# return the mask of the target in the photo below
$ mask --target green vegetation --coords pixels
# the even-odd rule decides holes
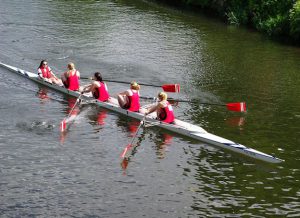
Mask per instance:
[[[236,25],[247,25],[267,34],[270,36],[295,42],[299,44],[300,42],[300,0],[157,0],[157,1],[175,5],[201,9],[211,14],[212,13],[216,14],[226,20],[229,24]]]
[[[293,5],[293,7],[290,11],[289,15],[290,25],[290,34],[293,38],[299,42],[300,40],[300,0],[296,0],[298,1]]]

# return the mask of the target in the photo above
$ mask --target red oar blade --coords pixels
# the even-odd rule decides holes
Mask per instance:
[[[163,86],[162,84],[162,89],[166,92],[175,92],[179,93],[180,91],[180,84],[164,84]]]
[[[61,132],[64,132],[66,129],[67,123],[65,118],[62,122],[61,120],[60,127]]]
[[[246,112],[246,103],[244,102],[239,102],[237,103],[230,103],[226,104],[228,110],[233,111],[242,112]]]
[[[130,149],[132,146],[132,144],[128,144],[123,151],[120,156],[122,158],[124,158],[125,157],[128,150],[130,150]]]

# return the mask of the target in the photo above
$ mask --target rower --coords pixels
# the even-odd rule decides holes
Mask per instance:
[[[140,107],[139,98],[139,94],[140,86],[137,82],[133,81],[130,85],[130,89],[127,90],[118,94],[118,101],[121,108],[126,109],[133,112],[138,112]]]
[[[67,67],[68,67],[68,72],[67,70],[64,74],[63,72],[62,79],[63,83],[67,89],[74,91],[78,91],[79,89],[79,83],[80,73],[79,71],[75,69],[75,67],[74,63],[70,62]]]
[[[151,107],[146,110],[145,115],[147,115],[151,113],[156,111],[157,115],[157,119],[163,122],[168,123],[174,123],[175,118],[173,108],[171,104],[167,101],[167,94],[164,92],[160,92],[158,95],[158,103],[155,105]]]
[[[63,84],[61,80],[55,76],[55,74],[53,73],[46,60],[42,60],[38,68],[38,74],[40,78],[47,82],[59,85],[59,86],[63,86]]]
[[[83,88],[81,92],[83,95],[83,93],[92,92],[93,95],[95,99],[97,99],[100,101],[104,102],[108,101],[109,97],[110,97],[109,94],[107,86],[103,81],[102,76],[100,72],[95,72],[94,75],[93,80],[95,80],[88,85]]]

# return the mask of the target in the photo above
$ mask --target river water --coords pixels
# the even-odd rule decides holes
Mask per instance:
[[[93,105],[81,105],[77,118],[66,134],[60,134],[59,123],[68,113],[75,100],[52,90],[48,90],[0,67],[0,178],[0,217],[255,217],[300,217],[300,188],[299,184],[300,140],[300,49],[278,44],[251,30],[227,26],[215,20],[137,0],[125,1],[118,0],[88,1],[34,1],[0,0],[0,61],[35,73],[41,59],[47,59],[54,72],[59,75],[64,72],[69,61],[73,61],[83,76],[89,76],[96,71],[101,71],[106,78],[128,81],[135,80],[150,84],[180,83],[182,92],[169,96],[186,99],[196,99],[199,103],[179,103],[175,108],[176,117],[203,127],[210,132],[286,160],[280,164],[268,164],[154,127],[142,129],[137,139],[138,144],[126,168],[120,164],[120,155],[125,146],[129,143],[139,123],[116,113],[104,110]],[[204,105],[203,102],[223,104],[245,100],[248,110],[246,114],[228,111],[223,107]],[[126,85],[108,83],[112,95],[127,89]],[[142,87],[142,95],[153,96],[160,92],[158,88]]]

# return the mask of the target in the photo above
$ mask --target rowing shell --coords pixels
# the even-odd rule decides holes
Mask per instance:
[[[272,163],[279,163],[285,160],[283,160],[240,144],[212,134],[200,127],[180,120],[176,119],[174,124],[169,124],[157,121],[155,113],[147,115],[146,121],[153,122],[158,126],[164,129],[204,142],[226,149],[260,160]],[[27,78],[31,80],[55,90],[66,94],[74,97],[78,97],[80,93],[72,91],[60,86],[47,82],[40,78],[37,74],[26,71],[9,65],[4,64],[0,62],[0,66]],[[133,112],[120,108],[115,98],[111,98],[109,102],[101,102],[84,94],[83,99],[87,100],[91,100],[101,107],[114,111],[133,118],[140,120],[142,120],[144,115],[141,113]]]

